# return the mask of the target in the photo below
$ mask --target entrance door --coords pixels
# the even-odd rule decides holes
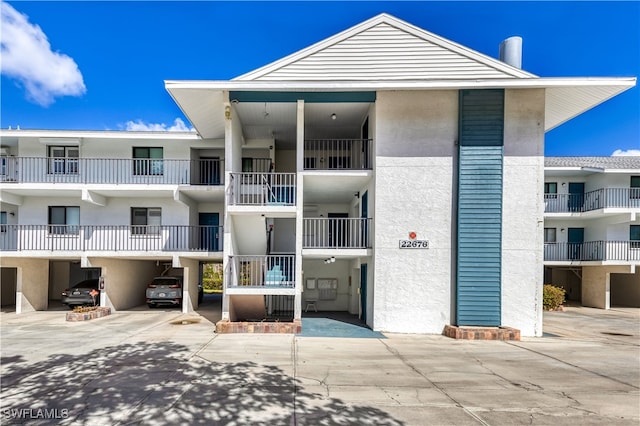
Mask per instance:
[[[199,225],[201,225],[200,232],[200,241],[199,248],[212,252],[220,250],[218,242],[219,238],[219,213],[199,213]]]
[[[200,166],[200,184],[207,185],[220,185],[220,161],[219,157],[202,157],[199,162]]]
[[[571,260],[581,260],[583,241],[584,243],[584,228],[568,228],[568,258]]]
[[[583,210],[584,200],[584,183],[573,183],[569,182],[569,198],[568,203],[569,211],[574,212],[579,212]]]
[[[344,218],[348,218],[348,213],[328,213],[329,223],[329,241],[330,247],[346,247],[348,239],[347,238],[348,229],[347,223],[349,222]]]
[[[360,303],[361,307],[360,314],[360,319],[366,323],[366,318],[367,318],[366,314],[367,298],[367,264],[361,264],[360,271]]]

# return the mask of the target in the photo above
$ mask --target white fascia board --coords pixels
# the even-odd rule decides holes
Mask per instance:
[[[609,86],[614,86],[623,89],[634,87],[636,83],[636,77],[600,78],[593,77],[577,78],[534,78],[500,79],[455,80],[383,81],[272,81],[186,80],[165,80],[165,86],[167,90],[191,89],[239,91],[299,91],[303,92],[336,91],[362,91],[451,89],[473,89],[494,88],[517,89],[535,88]]]
[[[32,137],[54,143],[57,140],[79,140],[83,138],[127,139],[169,139],[196,140],[200,139],[199,135],[195,132],[141,132],[125,131],[63,130],[4,130],[0,129],[0,137]]]

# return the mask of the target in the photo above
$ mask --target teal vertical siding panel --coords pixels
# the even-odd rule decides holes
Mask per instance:
[[[456,294],[457,316],[457,324],[465,326],[501,326],[501,264],[503,164],[504,97],[503,90],[481,90],[465,91],[460,94],[460,131],[458,179],[457,280]]]

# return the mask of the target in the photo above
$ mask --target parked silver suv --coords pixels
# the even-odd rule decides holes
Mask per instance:
[[[167,276],[165,277],[155,277],[147,287],[146,292],[146,303],[151,308],[161,304],[175,305],[180,306],[182,303],[182,281],[180,277]]]

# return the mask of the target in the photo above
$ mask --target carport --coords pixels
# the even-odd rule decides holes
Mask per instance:
[[[186,312],[191,312],[197,307],[198,279],[199,262],[197,260],[165,257],[137,259],[105,258],[91,257],[86,260],[91,266],[100,268],[104,285],[104,296],[101,301],[101,305],[108,307],[115,311],[137,310],[136,311],[149,309],[146,304],[146,292],[147,286],[156,276],[177,276],[182,277],[183,285],[183,303],[181,309],[171,309]]]

